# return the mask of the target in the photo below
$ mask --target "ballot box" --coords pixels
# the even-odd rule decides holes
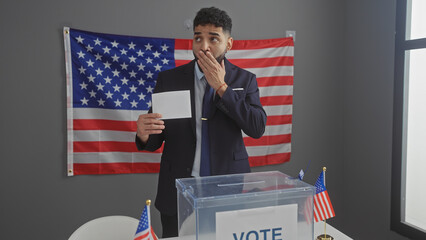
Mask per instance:
[[[315,187],[278,171],[271,171],[263,172],[179,179],[176,180],[178,204],[178,217],[179,239],[198,240],[281,240],[285,239],[298,240],[313,240],[313,198],[315,191]]]

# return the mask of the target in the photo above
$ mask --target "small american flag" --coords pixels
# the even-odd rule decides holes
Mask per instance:
[[[68,175],[94,174],[141,173],[159,172],[162,148],[154,152],[138,151],[135,145],[136,121],[140,114],[147,113],[151,105],[151,98],[159,72],[185,64],[194,59],[191,39],[173,39],[125,36],[89,32],[64,27],[65,54],[67,89]],[[233,49],[226,54],[229,61],[238,66],[256,74],[260,93],[260,100],[268,116],[264,136],[259,139],[254,139],[243,134],[251,166],[258,166],[283,163],[290,160],[292,121],[294,44],[292,38],[280,38],[261,40],[234,40]]]
[[[152,228],[150,218],[150,205],[146,205],[141,216],[139,224],[135,234],[134,240],[157,240],[157,238]]]
[[[325,186],[324,179],[324,171],[322,171],[316,182],[315,186],[316,188],[316,193],[314,197],[314,218],[316,222],[325,220],[327,219],[335,216],[335,213]]]

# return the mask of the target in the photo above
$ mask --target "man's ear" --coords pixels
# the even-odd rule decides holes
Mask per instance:
[[[233,42],[233,38],[231,37],[229,37],[227,41],[227,47],[226,51],[228,51],[232,49]]]

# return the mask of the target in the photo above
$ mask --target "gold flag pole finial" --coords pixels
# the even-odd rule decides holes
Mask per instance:
[[[149,199],[147,200],[146,201],[146,205],[149,206],[150,206],[151,202],[151,200]]]
[[[323,182],[325,187],[326,185],[326,179],[325,181],[326,177],[325,174],[327,169],[325,168],[327,167],[323,167]]]

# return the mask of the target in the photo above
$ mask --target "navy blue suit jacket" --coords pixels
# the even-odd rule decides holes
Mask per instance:
[[[262,136],[265,130],[266,122],[266,114],[260,102],[259,92],[255,75],[230,63],[226,58],[225,60],[225,82],[229,85],[222,98],[216,95],[210,113],[209,124],[211,171],[212,175],[218,175],[250,172],[247,152],[243,140],[241,129],[246,134],[254,138],[258,138]],[[177,212],[177,203],[175,179],[191,177],[195,153],[196,142],[194,88],[194,74],[195,60],[187,64],[173,69],[162,72],[158,75],[157,82],[154,93],[183,90],[190,90],[192,113],[192,118],[165,120],[165,128],[162,134],[151,135],[144,146],[136,136],[136,143],[139,150],[155,151],[165,142],[161,160],[158,187],[155,206],[162,214],[173,215]]]

